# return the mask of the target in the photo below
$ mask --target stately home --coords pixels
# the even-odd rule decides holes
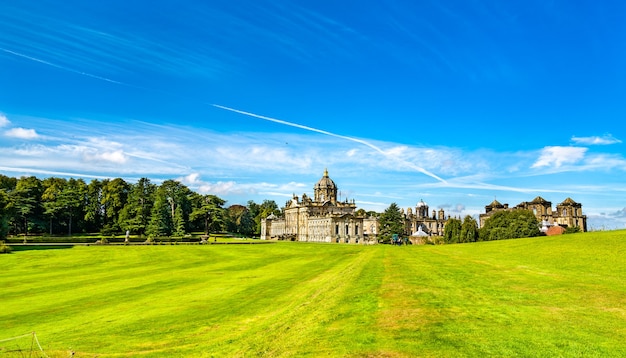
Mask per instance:
[[[586,216],[582,212],[582,204],[576,202],[570,198],[565,199],[564,201],[556,206],[556,210],[552,210],[552,203],[539,196],[532,201],[519,203],[516,207],[510,208],[508,204],[502,204],[496,200],[485,207],[485,213],[480,215],[480,227],[484,226],[485,221],[496,212],[504,210],[510,210],[523,209],[532,211],[542,225],[542,231],[546,231],[551,227],[555,226],[566,227],[579,227],[582,232],[587,231],[587,223]]]
[[[356,214],[356,205],[354,200],[337,201],[338,187],[325,170],[324,175],[314,186],[313,198],[303,193],[301,197],[295,195],[285,204],[280,217],[273,215],[261,220],[261,240],[273,239],[295,241],[364,244],[377,242],[378,223],[376,218]],[[569,198],[556,206],[556,210],[552,210],[552,203],[539,196],[532,201],[523,202],[512,208],[495,200],[485,207],[485,213],[479,215],[479,226],[483,227],[485,223],[494,213],[504,210],[516,210],[523,209],[532,211],[542,225],[542,231],[547,232],[552,228],[559,229],[570,227],[579,227],[581,231],[587,231],[586,217],[582,212],[582,205]],[[414,208],[407,208],[404,213],[405,223],[405,231],[413,238],[444,235],[444,228],[448,220],[443,209],[429,211],[429,206],[421,199]]]
[[[405,218],[406,232],[411,233],[411,236],[443,236],[445,223],[446,223],[448,218],[445,217],[445,213],[443,209],[439,209],[439,211],[432,210],[432,214],[429,213],[429,207],[422,199],[416,206],[414,214],[412,208],[407,208]]]
[[[294,194],[293,198],[287,202],[283,210],[283,217],[278,217],[271,215],[261,221],[261,240],[274,239],[296,241],[347,243],[355,243],[362,244],[374,242],[377,229],[377,222],[375,218],[355,215],[356,205],[354,201],[346,199],[342,201],[337,201],[338,188],[325,169],[323,177],[315,184],[313,198],[303,194],[301,198]]]

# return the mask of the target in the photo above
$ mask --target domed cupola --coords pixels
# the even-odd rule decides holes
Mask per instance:
[[[314,187],[314,198],[316,202],[323,202],[330,201],[335,204],[337,200],[337,187],[333,180],[328,176],[328,170],[326,169],[323,176],[317,183]]]

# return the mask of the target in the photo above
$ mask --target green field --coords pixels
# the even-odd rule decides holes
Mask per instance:
[[[48,357],[67,357],[71,349],[77,357],[207,357],[306,356],[425,357],[478,356],[611,357],[626,356],[626,231],[613,231],[504,241],[438,246],[364,246],[325,244],[279,243],[264,245],[182,245],[73,247],[69,249],[21,250],[0,257],[0,340],[34,331]],[[28,352],[7,353],[14,341],[0,342],[0,356],[28,356]]]

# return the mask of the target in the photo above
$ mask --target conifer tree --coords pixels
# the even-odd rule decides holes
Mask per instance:
[[[464,243],[471,242],[475,242],[478,237],[478,225],[475,219],[471,215],[467,215],[464,219],[461,226],[460,237],[459,242]]]
[[[394,234],[398,235],[401,237],[406,235],[405,219],[401,209],[396,203],[391,203],[389,207],[380,215],[379,220],[379,242],[389,243],[391,239]]]
[[[461,235],[462,221],[456,218],[450,218],[446,223],[444,229],[444,242],[447,244],[458,243]]]

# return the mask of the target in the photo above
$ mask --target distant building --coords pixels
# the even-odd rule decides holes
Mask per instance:
[[[356,205],[354,201],[346,199],[342,202],[337,200],[338,188],[325,169],[323,177],[314,186],[314,194],[312,199],[304,193],[301,198],[294,194],[293,198],[287,202],[284,208],[282,217],[277,217],[273,215],[261,220],[261,239],[265,240],[272,239],[296,241],[315,242],[350,243],[361,244],[374,242],[378,229],[377,219],[356,215]]]
[[[405,216],[406,220],[406,231],[410,233],[411,236],[444,236],[444,227],[448,218],[445,217],[445,213],[443,209],[439,209],[439,211],[432,210],[432,215],[429,211],[429,206],[421,199],[416,205],[414,214],[411,208],[407,208]]]
[[[502,204],[496,200],[485,207],[485,213],[479,215],[479,224],[482,228],[486,221],[496,212],[504,210],[516,210],[523,209],[532,211],[542,225],[542,231],[546,232],[550,227],[558,225],[565,228],[570,227],[578,227],[583,232],[587,231],[587,220],[586,215],[583,215],[582,208],[582,204],[576,202],[570,198],[565,199],[564,201],[556,206],[556,210],[552,210],[552,203],[539,196],[529,202],[523,202],[512,208],[507,204]]]

